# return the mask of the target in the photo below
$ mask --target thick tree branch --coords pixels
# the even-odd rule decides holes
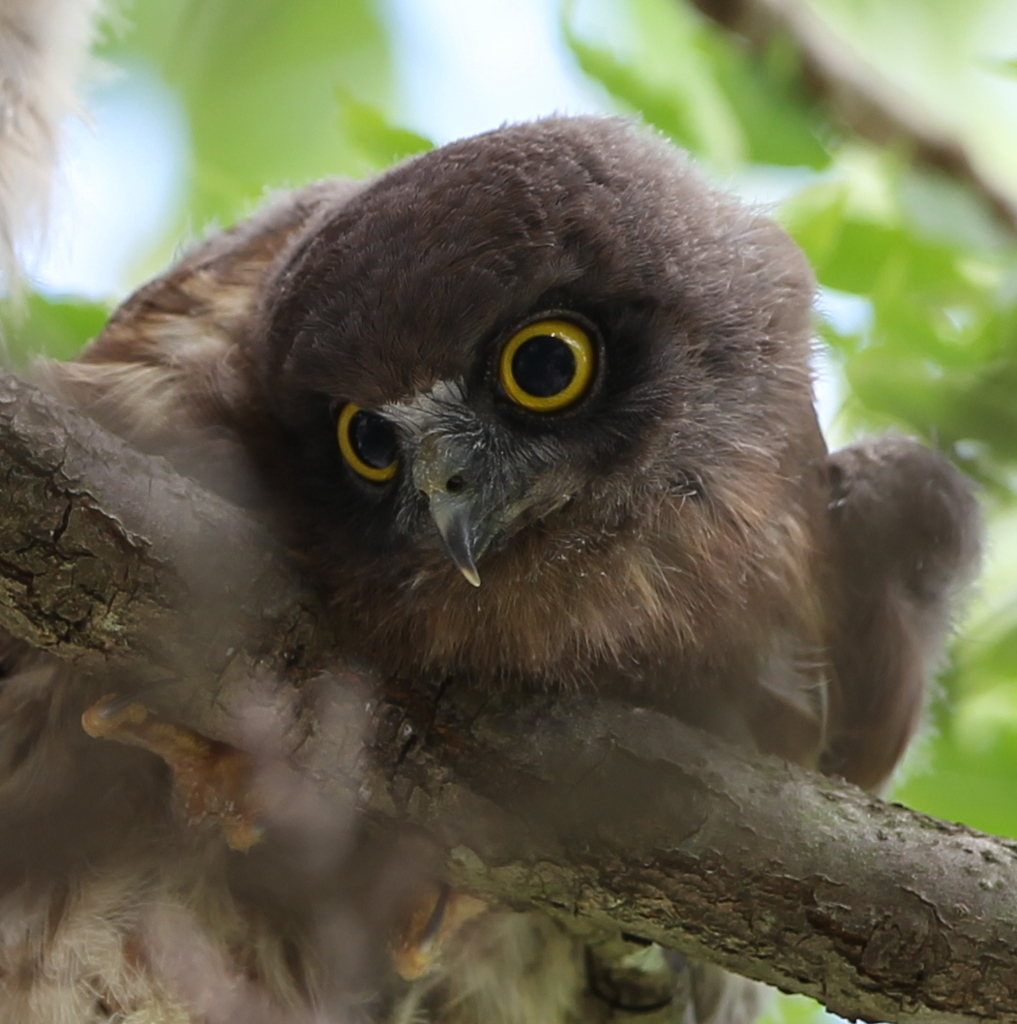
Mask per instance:
[[[803,86],[852,132],[880,145],[902,144],[918,163],[952,177],[980,196],[1010,233],[1017,233],[1017,195],[991,179],[958,137],[858,56],[802,0],[692,0],[696,7],[723,26],[743,36],[756,50],[763,50],[776,38],[790,38],[800,55]]]
[[[0,626],[91,671],[161,680],[155,694],[167,712],[224,739],[235,739],[237,708],[266,680],[303,710],[296,761],[334,797],[358,803],[377,825],[422,828],[447,850],[452,881],[478,894],[555,913],[575,928],[621,927],[790,990],[812,994],[843,1015],[876,1020],[990,1020],[1017,1023],[1017,845],[883,803],[852,787],[773,760],[753,758],[656,713],[577,698],[496,699],[453,688],[376,691],[366,679],[331,663],[328,617],[299,583],[262,531],[229,506],[12,377],[0,377],[0,458],[6,489],[0,520]],[[309,690],[327,695],[328,708],[307,698]]]
[[[0,462],[4,487],[0,519],[0,627],[91,672],[156,681],[192,676],[197,690],[207,693],[223,682],[237,658],[295,677],[311,662],[319,666],[330,639],[327,622],[264,530],[234,507],[176,473],[164,460],[145,456],[83,416],[53,400],[12,375],[0,372]]]

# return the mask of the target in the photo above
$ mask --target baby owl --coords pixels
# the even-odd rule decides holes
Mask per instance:
[[[326,181],[277,198],[249,220],[209,238],[126,301],[76,362],[40,367],[44,385],[147,452],[155,453],[265,520],[334,609],[344,655],[382,678],[452,680],[498,694],[583,690],[658,709],[738,743],[879,788],[904,751],[949,627],[951,600],[977,562],[978,519],[968,485],[940,456],[903,437],[875,438],[828,455],[814,412],[809,368],[814,282],[802,254],[774,221],[708,185],[670,144],[620,119],[552,118],[463,140],[409,160],[368,182]],[[12,639],[5,645],[0,703],[0,821],[19,836],[0,852],[0,1021],[10,1024],[353,1020],[455,1024],[570,1024],[630,1020],[728,1024],[751,1019],[757,1001],[752,986],[633,940],[634,956],[653,957],[673,984],[654,1008],[603,985],[581,944],[543,917],[474,906],[418,979],[402,982],[380,969],[369,986],[339,980],[330,943],[301,910],[262,897],[249,854],[229,850],[219,835],[195,838],[173,812],[166,769],[154,754],[88,738],[79,717],[102,692]],[[233,984],[233,1003],[212,1000],[171,967],[173,927]],[[462,900],[443,891],[432,924]]]

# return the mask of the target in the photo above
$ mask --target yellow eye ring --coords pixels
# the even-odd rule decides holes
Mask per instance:
[[[394,428],[383,417],[363,409],[350,401],[342,409],[337,421],[337,437],[341,453],[349,465],[361,476],[374,482],[382,483],[391,480],[397,472],[398,461]],[[369,454],[364,447],[369,444],[375,449]],[[375,461],[384,463],[376,466]]]
[[[575,323],[561,319],[546,319],[528,325],[512,336],[503,349],[499,359],[499,377],[501,385],[508,397],[524,408],[539,412],[551,412],[563,409],[579,400],[591,385],[596,369],[596,354],[594,345],[587,332]],[[545,343],[536,348],[531,344],[529,354],[521,350],[535,339],[554,339],[555,344],[549,346]]]

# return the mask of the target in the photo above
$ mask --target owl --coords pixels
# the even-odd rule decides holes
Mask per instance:
[[[209,238],[126,301],[76,362],[39,367],[44,385],[118,433],[263,518],[334,612],[340,655],[402,685],[446,680],[511,700],[516,693],[585,691],[660,710],[732,741],[879,789],[911,737],[950,623],[952,601],[977,564],[980,525],[969,486],[942,457],[903,437],[870,439],[829,455],[815,417],[810,369],[814,282],[803,255],[771,218],[708,185],[680,152],[650,132],[619,119],[579,117],[508,126],[418,156],[367,182],[327,181],[275,198],[249,220]],[[346,890],[369,891],[363,850],[336,856],[310,886],[278,887],[294,837],[243,853],[179,820],[165,764],[149,751],[90,740],[78,720],[101,691],[61,665],[8,641],[0,701],[0,820],[19,837],[0,852],[0,1020],[23,1024],[232,1020],[369,1020],[408,1024],[571,1024],[629,1020],[732,1024],[753,1019],[759,995],[751,985],[632,938],[592,952],[547,918],[486,907],[442,888],[408,943],[415,954],[440,933],[439,951],[418,969],[354,971],[373,926]],[[333,904],[345,930],[321,927],[320,906]]]

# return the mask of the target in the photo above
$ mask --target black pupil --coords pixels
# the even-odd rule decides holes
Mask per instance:
[[[558,395],[571,384],[576,374],[576,358],[570,347],[560,339],[550,335],[537,335],[523,343],[514,354],[512,360],[512,371],[515,381],[522,390],[535,397],[544,398]]]
[[[385,419],[373,413],[363,410],[358,410],[351,419],[349,429],[351,445],[358,457],[369,467],[380,470],[387,469],[397,458],[397,443],[394,429]]]

